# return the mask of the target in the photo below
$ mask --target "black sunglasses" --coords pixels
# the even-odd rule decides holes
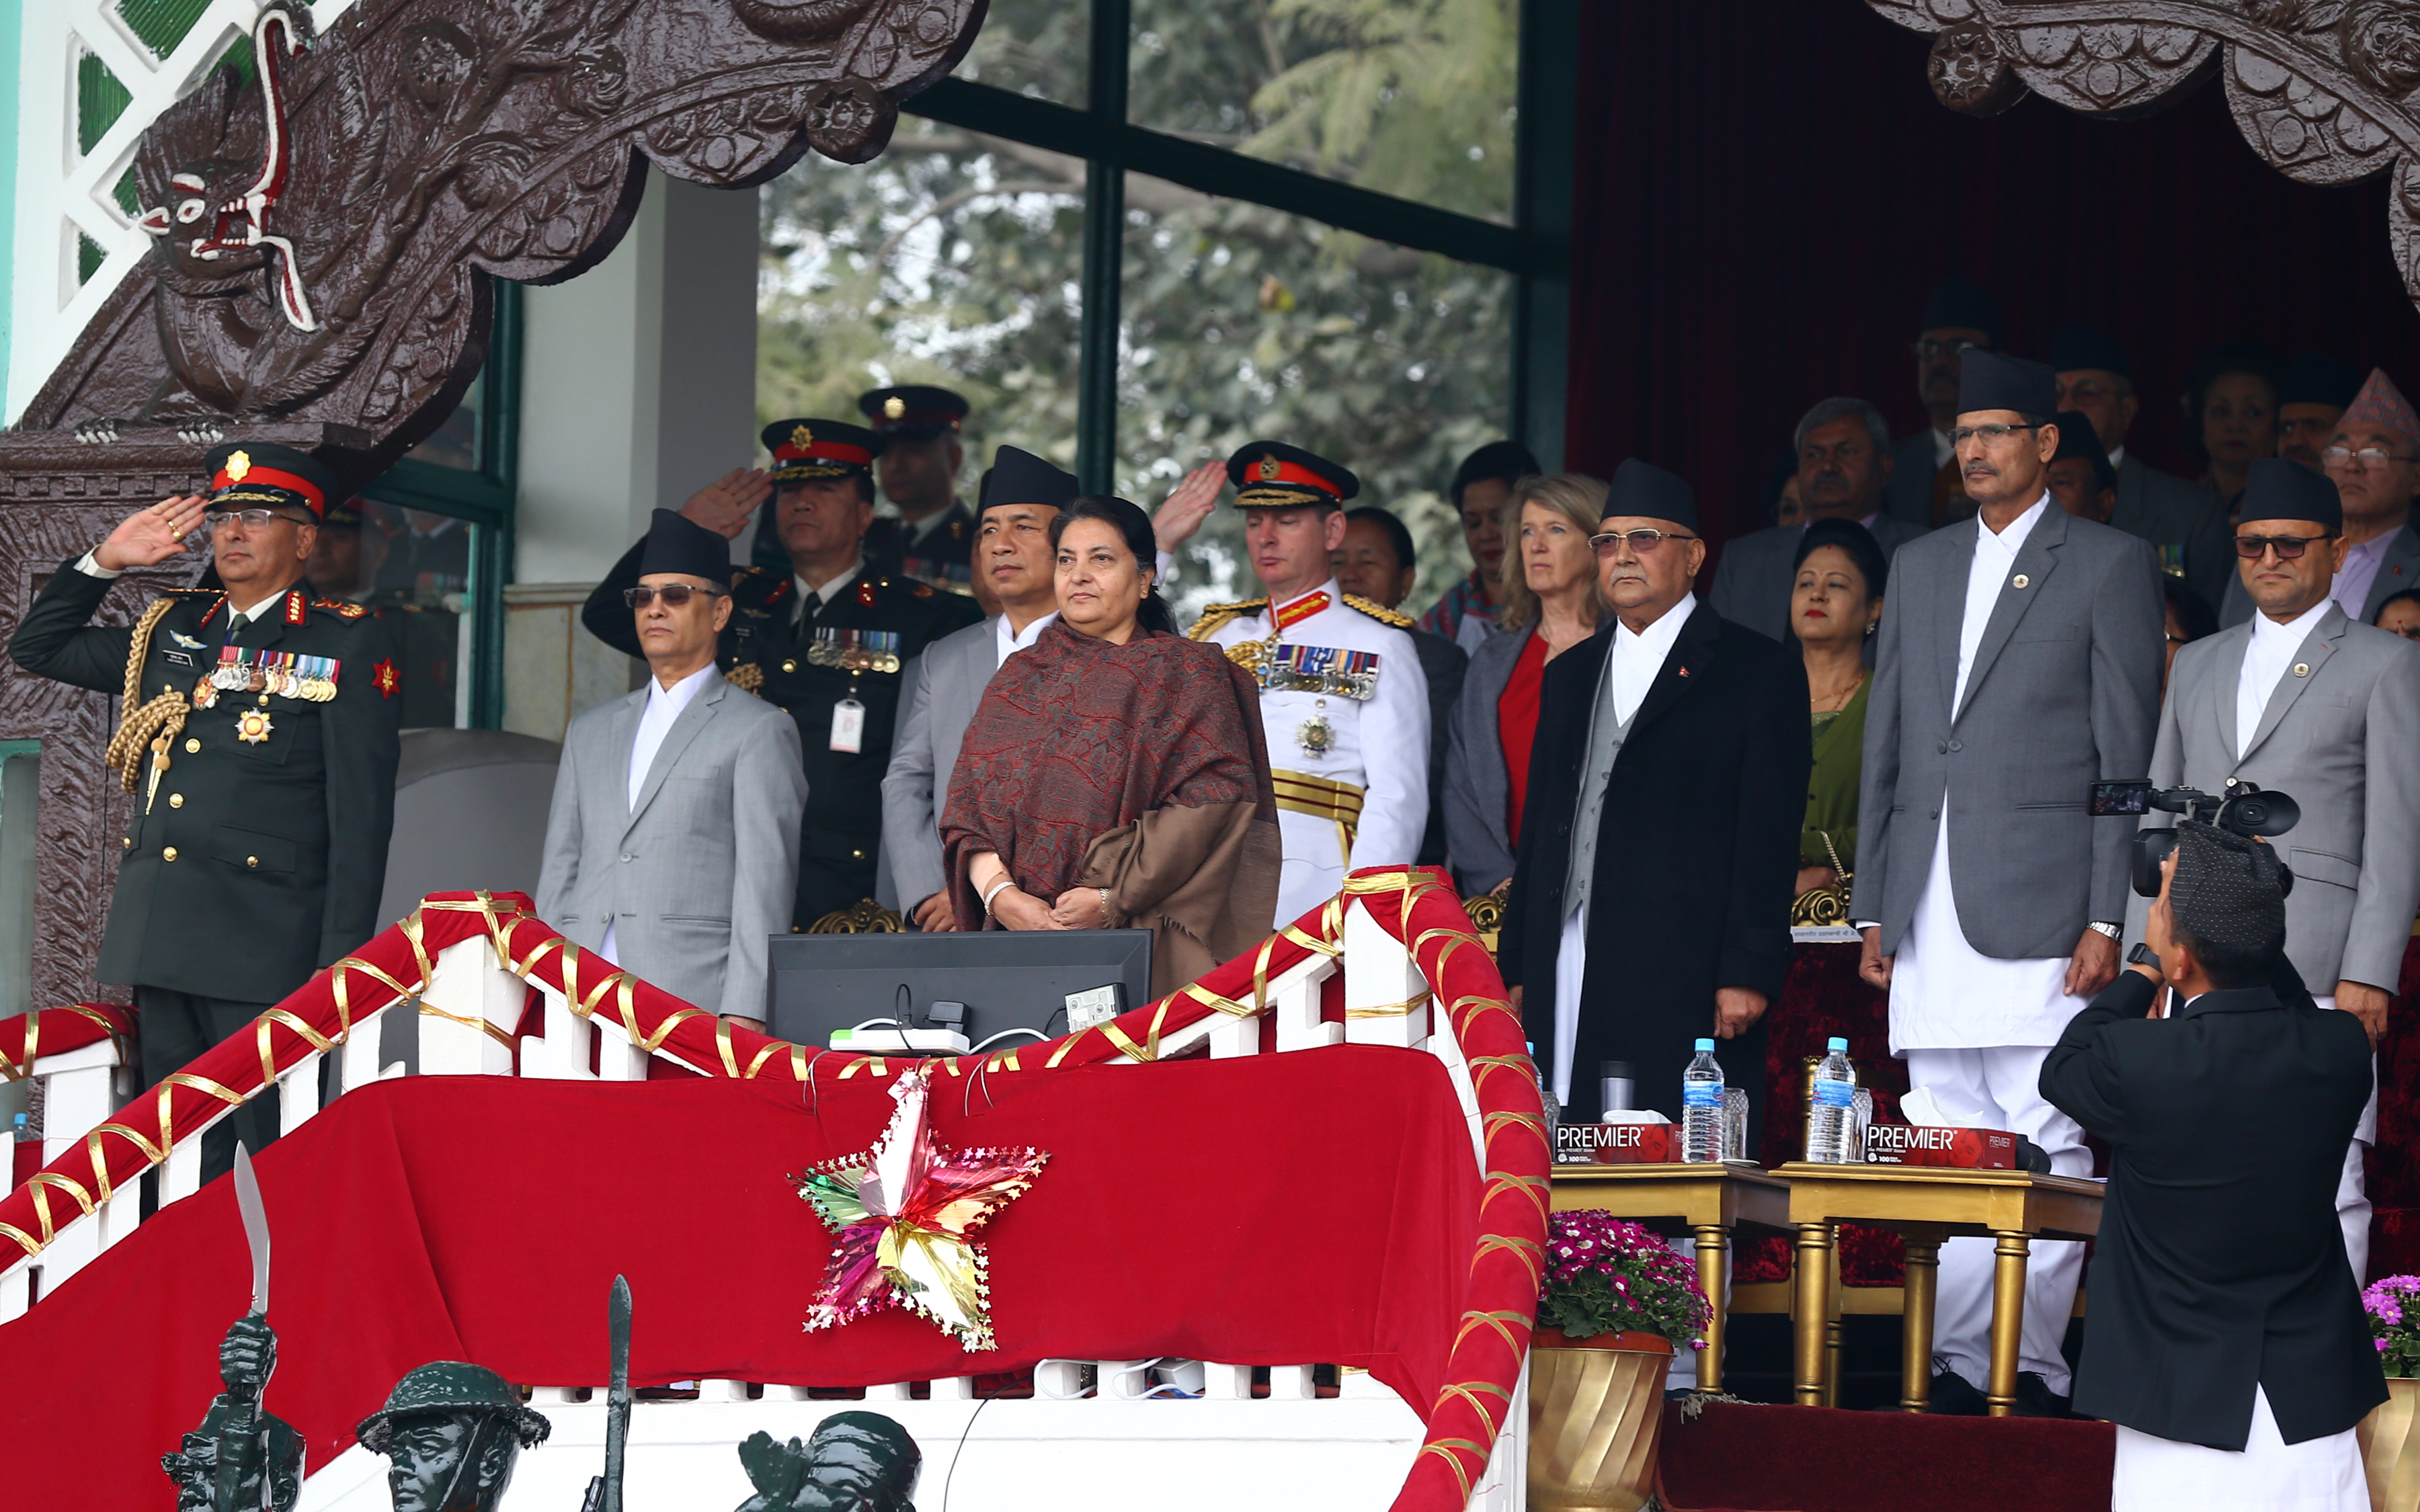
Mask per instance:
[[[709,597],[727,596],[722,590],[681,584],[672,584],[661,587],[640,586],[624,589],[623,594],[626,604],[634,609],[645,607],[659,598],[669,608],[678,609],[688,604],[693,594],[702,594]]]

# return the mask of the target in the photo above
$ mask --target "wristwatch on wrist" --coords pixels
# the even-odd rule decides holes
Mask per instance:
[[[2114,941],[2122,939],[2122,930],[2118,924],[2101,921],[2090,921],[2087,926],[2090,930],[2099,933]]]
[[[2160,961],[2156,954],[2152,952],[2147,942],[2139,942],[2128,952],[2127,964],[2147,966],[2155,971],[2160,970]]]

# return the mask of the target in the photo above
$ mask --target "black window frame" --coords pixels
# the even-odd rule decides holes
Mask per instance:
[[[1513,224],[1463,215],[1134,124],[1128,117],[1131,0],[1092,0],[1087,103],[1072,106],[956,78],[944,79],[907,103],[906,112],[961,129],[1047,148],[1086,161],[1077,472],[1087,490],[1110,490],[1117,454],[1116,392],[1123,270],[1125,172],[1140,173],[1218,196],[1265,206],[1381,240],[1508,272],[1515,279],[1509,427],[1551,470],[1560,466],[1563,446],[1573,147],[1576,116],[1577,0],[1523,0],[1520,6]]]
[[[379,503],[442,514],[479,527],[472,567],[473,592],[463,626],[473,637],[468,728],[501,729],[504,713],[504,590],[513,561],[515,506],[519,474],[519,436],[523,340],[523,291],[520,285],[499,279],[491,281],[494,301],[488,352],[482,371],[479,424],[480,469],[454,469],[406,455],[362,491],[363,498]]]

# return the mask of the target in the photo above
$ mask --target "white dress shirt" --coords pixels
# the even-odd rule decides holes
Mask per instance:
[[[819,585],[812,585],[794,571],[794,585],[798,593],[799,609],[794,613],[793,625],[803,615],[805,603],[812,597],[818,600],[819,608],[835,600],[840,594],[861,572],[864,563],[861,556],[842,573]]]
[[[1930,433],[1932,443],[1935,471],[1947,465],[1955,456],[1955,446],[1947,434],[1936,428]]]
[[[1931,866],[1895,960],[1889,1002],[1892,1051],[2050,1046],[2084,1002],[2063,991],[2069,957],[2009,960],[1984,956],[1968,943],[1959,918],[1949,863],[1949,807],[1946,794]],[[2005,529],[1995,533],[1979,518],[1962,614],[1954,705],[1962,704],[1974,661],[1994,606],[2013,578],[2015,555],[2051,503],[2047,493]]]
[[[2263,611],[2256,611],[2250,622],[2251,631],[2240,674],[2236,697],[2239,760],[2249,750],[2268,702],[2295,661],[2296,655],[2332,602],[2326,598],[2292,620],[2280,625]]]
[[[648,686],[648,699],[637,729],[630,756],[627,786],[627,802],[635,811],[648,774],[669,731],[714,669],[711,663],[667,687],[651,675]],[[597,952],[614,961],[614,924],[610,920]]]
[[[999,663],[1003,664],[1015,652],[1032,647],[1042,632],[1059,618],[1059,611],[1052,609],[1029,624],[1022,632],[1012,631],[1008,615],[1004,613],[994,616],[993,624]]]

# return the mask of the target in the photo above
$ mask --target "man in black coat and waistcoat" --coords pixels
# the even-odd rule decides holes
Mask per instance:
[[[1522,992],[1525,1023],[1558,1097],[1581,1120],[1599,1113],[1598,1062],[1610,1058],[1631,1063],[1640,1104],[1679,1119],[1682,1073],[1699,1037],[1714,1038],[1727,1080],[1760,1103],[1764,1075],[1763,1011],[1781,988],[1792,948],[1787,921],[1811,758],[1806,674],[1795,650],[1718,616],[1692,592],[1705,555],[1692,488],[1673,474],[1632,459],[1615,474],[1594,546],[1615,622],[1547,666],[1514,873],[1497,950],[1504,980]]]
[[[2387,1394],[2336,1221],[2335,1196],[2343,1157],[2373,1081],[2367,1038],[2353,1015],[2283,1001],[2274,982],[2286,941],[2282,870],[2270,847],[2207,824],[2184,822],[2144,933],[2157,964],[2136,964],[2071,1020],[2040,1072],[2040,1093],[2112,1147],[2108,1195],[2089,1277],[2090,1306],[2073,1402],[2078,1412],[2118,1424],[2112,1512],[2289,1507],[2314,1512],[2365,1512],[2369,1505],[2354,1427]]]

